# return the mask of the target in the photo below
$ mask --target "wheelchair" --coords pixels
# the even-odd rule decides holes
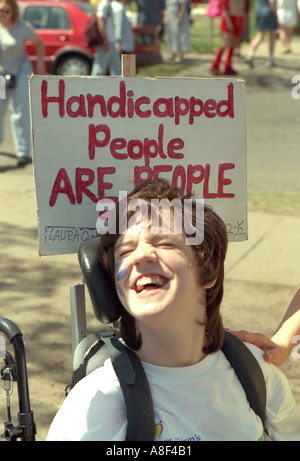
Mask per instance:
[[[141,405],[145,406],[145,385],[142,368],[136,361],[133,366],[131,360],[135,361],[134,357],[124,359],[125,354],[119,350],[120,342],[116,341],[112,346],[107,340],[119,338],[119,331],[115,323],[120,316],[122,307],[114,288],[98,258],[100,237],[94,237],[82,244],[78,251],[78,258],[83,277],[83,282],[70,286],[70,295],[73,363],[73,373],[80,368],[88,351],[96,344],[101,344],[88,361],[81,378],[103,364],[105,359],[113,356],[118,361],[121,356],[121,374],[125,375],[123,390],[125,394],[125,402],[128,401],[127,411],[131,414],[129,427],[127,432],[130,440],[137,440],[149,433],[152,438],[153,416],[150,406],[146,410],[147,418],[143,407],[143,420],[139,417]],[[22,333],[16,324],[4,317],[0,317],[0,333],[6,336],[13,347],[14,355],[0,349],[0,379],[4,381],[4,386],[8,419],[4,424],[4,433],[0,436],[8,441],[35,441],[36,426],[30,404],[25,348]],[[110,326],[94,334],[87,336],[85,294],[87,288],[95,315],[101,324]],[[12,422],[10,403],[10,393],[13,382],[17,384],[19,402],[18,423],[15,427]],[[126,377],[132,368],[133,374],[138,370],[134,388],[126,384]],[[105,345],[109,347],[101,347]]]
[[[143,368],[135,353],[126,347],[120,340],[120,334],[116,323],[120,316],[123,309],[114,287],[98,258],[100,241],[100,237],[94,237],[84,243],[79,247],[78,254],[79,263],[83,277],[83,283],[79,283],[70,287],[71,320],[72,334],[73,372],[72,382],[68,387],[72,388],[78,381],[98,367],[103,365],[105,360],[110,357],[115,371],[120,383],[124,398],[128,423],[126,441],[154,441],[154,415],[151,391]],[[4,380],[6,393],[8,420],[4,423],[5,429],[2,435],[6,440],[15,441],[19,438],[23,441],[35,441],[36,428],[33,413],[30,407],[25,351],[22,334],[18,327],[8,319],[0,318],[0,330],[9,340],[13,346],[15,359],[5,350],[0,367],[0,379]],[[265,425],[266,399],[266,388],[263,374],[257,361],[244,344],[229,332],[225,332],[225,336],[222,350],[234,369],[244,389],[250,405]],[[108,328],[100,330],[95,334],[87,336],[85,300],[85,288],[87,288],[96,318],[105,326],[109,324]],[[19,399],[18,426],[13,426],[11,419],[9,395],[12,380],[17,382]],[[0,361],[2,351],[0,346]]]

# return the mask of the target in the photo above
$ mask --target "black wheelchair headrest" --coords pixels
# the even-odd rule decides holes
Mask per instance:
[[[119,300],[114,286],[108,276],[106,271],[99,260],[100,236],[89,239],[80,246],[78,252],[78,257],[85,284],[86,284],[94,310],[96,317],[100,322],[105,324],[114,322],[120,317],[122,309],[122,305]]]

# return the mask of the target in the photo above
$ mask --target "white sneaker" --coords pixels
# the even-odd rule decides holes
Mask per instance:
[[[175,63],[180,63],[184,60],[183,59],[182,55],[177,55],[174,60]]]
[[[267,67],[272,68],[270,67],[275,67],[277,66],[275,62],[274,58],[269,58],[268,62],[267,63]]]
[[[245,57],[245,61],[249,66],[249,67],[253,68],[254,66],[254,59],[252,55],[248,55]]]

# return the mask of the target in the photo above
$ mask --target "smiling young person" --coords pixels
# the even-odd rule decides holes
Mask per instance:
[[[189,217],[192,221],[188,227],[184,210],[186,197],[178,190],[171,187],[167,181],[159,179],[141,185],[127,196],[127,230],[123,234],[118,226],[115,233],[108,232],[101,237],[100,259],[116,287],[116,291],[124,308],[120,320],[121,335],[126,345],[140,357],[149,382],[154,406],[157,441],[202,440],[261,440],[265,435],[260,419],[249,406],[246,396],[231,366],[221,351],[224,334],[220,310],[223,293],[224,265],[227,246],[227,235],[224,223],[210,207],[204,206],[202,220],[200,225],[195,199]],[[77,384],[66,399],[52,423],[47,440],[99,440],[120,441],[125,440],[127,423],[123,396],[110,360]],[[263,361],[263,352],[254,346],[248,345],[261,365],[267,383],[267,426],[269,437],[273,440],[300,440],[300,419],[286,378],[276,367]],[[152,200],[164,200],[170,203],[178,199],[182,206],[180,212],[160,213],[160,222],[153,227]],[[203,241],[191,246],[188,242],[186,230],[202,225],[204,230]],[[137,213],[136,202],[147,203],[148,215]],[[121,222],[121,205],[115,211]],[[182,231],[178,232],[178,221],[183,222]]]
[[[170,232],[165,234],[162,229],[156,229],[148,218],[136,223],[132,216],[137,216],[135,208],[128,212],[128,221],[134,222],[125,234],[118,235],[118,227],[116,232],[103,235],[101,239],[101,259],[111,277],[116,273],[117,292],[125,308],[120,322],[122,338],[141,358],[147,343],[145,336],[149,331],[151,344],[153,331],[163,325],[162,341],[166,342],[170,337],[170,357],[166,358],[168,366],[178,366],[182,356],[182,363],[187,365],[199,360],[203,355],[203,347],[206,352],[213,352],[221,347],[223,340],[223,328],[219,308],[223,294],[224,263],[227,247],[227,235],[224,223],[211,209],[206,207],[203,222],[196,212],[195,200],[191,217],[185,213],[186,199],[179,190],[171,188],[168,182],[159,180],[137,188],[128,198],[129,205],[139,199],[148,205],[150,215],[156,199],[162,203],[166,200],[171,203],[179,199],[182,204],[180,217],[178,219],[178,208],[169,225]],[[183,233],[175,232],[175,217],[182,222],[182,228],[196,229],[205,226],[205,238],[201,244],[194,246],[186,244],[187,236]],[[158,334],[150,348],[151,352],[156,343],[160,351],[155,360],[161,360],[167,349],[158,345]],[[178,335],[176,341],[183,344],[174,349],[174,335]],[[197,357],[193,360],[189,352],[185,350],[190,348]],[[161,214],[161,220],[166,220],[166,215]],[[192,223],[183,222],[190,218]]]

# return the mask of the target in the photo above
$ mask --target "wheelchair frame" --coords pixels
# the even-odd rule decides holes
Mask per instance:
[[[31,410],[26,359],[26,355],[22,332],[16,324],[7,318],[0,317],[0,331],[9,341],[12,345],[14,353],[14,357],[7,351],[1,351],[2,365],[0,368],[0,379],[4,381],[4,389],[6,390],[7,414],[8,418],[4,423],[4,431],[0,436],[8,441],[17,441],[18,438],[22,441],[35,441],[36,429],[33,410]],[[74,356],[76,348],[80,341],[86,337],[86,315],[85,292],[85,287],[83,283],[70,286],[70,300],[71,316],[72,338],[72,351]],[[17,383],[19,405],[18,420],[18,424],[14,427],[11,416],[10,401],[8,394],[11,386],[11,380]]]
[[[0,330],[9,340],[13,347],[14,351],[15,361],[12,356],[5,350],[4,365],[1,370],[1,379],[8,382],[12,379],[13,381],[17,381],[19,404],[18,420],[19,424],[15,426],[12,424],[10,412],[10,404],[7,405],[8,419],[4,424],[4,432],[1,436],[9,441],[15,441],[19,438],[23,441],[35,441],[36,427],[34,420],[34,414],[30,407],[30,403],[27,370],[25,349],[21,331],[11,320],[1,317],[0,320]]]

